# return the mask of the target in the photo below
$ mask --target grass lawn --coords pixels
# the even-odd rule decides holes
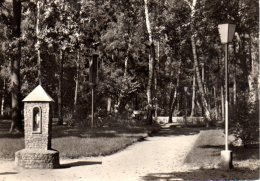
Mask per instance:
[[[229,171],[225,171],[219,168],[220,158],[220,151],[225,149],[224,144],[224,135],[223,130],[208,130],[206,131],[201,131],[199,136],[192,149],[187,156],[185,162],[191,166],[198,168],[200,169],[196,171],[198,178],[205,179],[209,178],[214,179],[236,179],[240,180],[249,179],[259,179],[259,170],[260,166],[259,155],[259,145],[252,145],[252,147],[245,148],[241,146],[230,146],[229,148],[233,153],[233,164],[234,168]]]
[[[60,151],[60,157],[65,158],[75,158],[93,156],[108,155],[116,152],[123,149],[132,144],[138,141],[139,138],[134,136],[132,137],[127,137],[121,136],[117,137],[109,137],[87,138],[70,137],[60,138],[55,138],[53,141],[53,148]]]
[[[224,135],[221,130],[207,130],[205,131],[201,131],[198,138],[195,143],[192,150],[189,153],[186,158],[185,162],[193,166],[206,167],[214,167],[218,165],[220,160],[220,151],[224,149],[224,144],[223,146],[224,140]]]
[[[151,128],[119,129],[120,128],[114,129],[91,129],[73,128],[69,128],[65,126],[53,126],[53,131],[52,148],[58,150],[61,158],[75,158],[91,156],[108,155],[123,149],[132,144],[146,137],[148,132],[150,132]],[[1,119],[0,138],[0,159],[7,159],[14,160],[15,152],[24,148],[24,140],[23,135],[19,134],[12,134],[8,133],[9,126],[5,125],[10,122],[8,121],[3,122]]]

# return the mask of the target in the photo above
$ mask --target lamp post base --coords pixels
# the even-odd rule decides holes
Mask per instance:
[[[228,150],[222,150],[221,153],[221,162],[220,164],[221,168],[225,169],[226,170],[232,169],[233,168],[232,159],[232,151]]]

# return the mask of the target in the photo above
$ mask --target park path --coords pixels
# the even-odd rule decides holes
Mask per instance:
[[[170,135],[149,137],[144,140],[133,145],[120,152],[109,156],[85,158],[80,159],[60,160],[63,168],[50,170],[38,170],[36,169],[30,170],[15,168],[14,162],[7,162],[0,161],[0,180],[14,180],[39,181],[37,180],[50,181],[55,180],[59,181],[88,180],[100,181],[107,180],[117,181],[134,180],[142,180],[146,175],[154,173],[167,173],[175,171],[184,171],[189,169],[183,162],[186,155],[190,150],[194,143],[198,135],[197,133],[193,135]]]

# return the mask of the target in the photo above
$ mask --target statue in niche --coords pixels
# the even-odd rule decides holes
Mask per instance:
[[[33,109],[33,131],[36,132],[40,132],[40,126],[41,122],[40,109],[37,107]]]

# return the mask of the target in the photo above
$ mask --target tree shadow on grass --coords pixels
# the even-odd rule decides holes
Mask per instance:
[[[247,168],[236,168],[228,171],[223,170],[219,169],[203,169],[193,170],[185,172],[181,172],[161,173],[151,173],[147,175],[142,177],[142,180],[149,181],[153,181],[162,180],[166,181],[175,180],[254,180],[259,179],[259,169],[251,170]]]
[[[172,127],[164,128],[160,128],[162,129],[158,132],[151,135],[154,136],[171,136],[188,135],[193,135],[198,134],[201,130],[205,130],[208,128],[200,127],[182,127],[170,126]]]
[[[76,162],[67,163],[65,164],[61,164],[59,168],[57,169],[63,169],[73,167],[82,166],[93,165],[102,164],[102,162],[100,161],[78,161]]]
[[[257,144],[253,145],[251,145],[247,147],[241,146],[234,146],[230,145],[229,148],[233,153],[233,158],[236,160],[240,160],[255,159],[259,159],[259,145]],[[220,155],[220,151],[225,149],[225,146],[223,145],[201,145],[203,146],[199,146],[199,148],[210,149],[217,149],[215,150],[219,152]]]
[[[210,148],[223,150],[225,147],[224,145],[202,145],[198,147],[201,148],[206,148],[204,149]]]
[[[5,175],[18,174],[17,172],[4,172],[0,173],[0,175]]]
[[[117,127],[119,128],[98,128],[90,129],[88,128],[84,129],[75,127],[73,128],[69,128],[65,126],[55,126],[53,129],[52,134],[53,132],[52,137],[55,138],[63,137],[72,136],[83,138],[89,138],[96,137],[94,138],[101,137],[121,137],[123,134],[126,138],[128,136],[126,135],[133,136],[131,135],[143,134],[146,132],[148,132],[149,131],[144,129],[146,128],[139,128],[133,129],[135,128],[128,129]]]
[[[150,131],[148,130],[151,129],[146,127],[128,128],[123,127],[103,128],[94,128],[94,129],[78,127],[70,127],[62,125],[58,125],[55,123],[53,123],[52,130],[52,137],[55,138],[66,137],[73,136],[82,138],[101,137],[121,137],[123,133],[127,138],[127,135],[132,136],[130,135],[137,134],[143,134]],[[10,126],[11,124],[11,120],[0,120],[0,138],[20,138],[24,137],[24,133],[9,133]]]
[[[239,146],[232,146],[229,148],[233,151],[234,159],[237,160],[242,160],[255,159],[259,159],[259,144],[254,144],[256,145],[250,145],[249,147]]]
[[[116,132],[112,130],[93,129],[86,129],[86,130],[75,128],[69,128],[63,127],[65,128],[57,128],[53,130],[53,135],[52,133],[53,138],[57,138],[64,137],[72,136],[82,138],[88,138],[109,137],[118,137],[120,136],[119,133]]]
[[[17,138],[23,138],[24,137],[24,133],[16,133],[2,132],[0,129],[0,138],[12,138],[16,139]]]
[[[0,138],[20,138],[24,137],[24,133],[15,132],[11,133],[9,132],[11,125],[11,120],[6,120],[0,119]]]

